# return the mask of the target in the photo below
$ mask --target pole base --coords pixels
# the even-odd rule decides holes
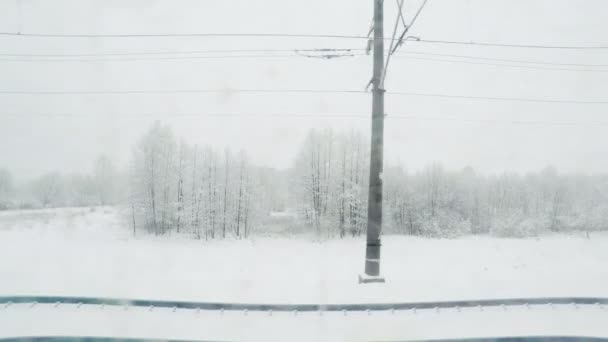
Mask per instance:
[[[385,283],[385,278],[381,276],[371,276],[364,274],[360,274],[358,278],[359,280],[359,284],[376,283]]]

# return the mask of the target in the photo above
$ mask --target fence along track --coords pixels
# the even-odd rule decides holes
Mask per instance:
[[[374,311],[397,310],[432,309],[462,308],[500,306],[543,305],[608,305],[608,298],[596,297],[551,297],[529,298],[491,299],[451,301],[392,303],[348,304],[254,304],[238,303],[204,302],[172,301],[133,299],[125,299],[90,297],[46,296],[0,296],[0,305],[6,307],[12,304],[51,304],[55,305],[64,304],[91,305],[120,306],[148,307],[182,309],[217,310],[236,311],[240,310],[255,311],[297,311],[302,312],[325,311]]]
[[[37,336],[35,337],[26,337],[0,338],[0,342],[61,342],[65,341],[70,342],[162,342],[166,341],[179,342],[212,342],[205,340],[174,340],[152,339],[128,338],[98,337],[76,336]],[[416,340],[420,342],[510,342],[553,342],[557,341],[562,342],[601,342],[608,341],[608,338],[573,336],[519,336],[517,337],[472,338],[432,340]],[[409,342],[408,339],[402,342]]]

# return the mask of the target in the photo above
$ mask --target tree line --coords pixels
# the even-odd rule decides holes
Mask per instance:
[[[192,146],[182,141],[178,143],[169,126],[163,126],[157,121],[134,148],[131,166],[129,206],[131,211],[131,221],[134,234],[140,229],[156,235],[162,235],[170,233],[187,233],[198,239],[213,239],[229,237],[246,238],[258,225],[261,217],[268,213],[267,202],[261,190],[263,181],[261,175],[262,169],[251,164],[247,155],[244,151],[234,155],[228,148],[221,152],[210,146]]]
[[[502,236],[533,236],[548,232],[608,230],[608,175],[559,174],[554,167],[548,167],[538,172],[523,174],[508,174],[486,176],[477,174],[469,167],[453,172],[446,171],[438,164],[432,164],[421,172],[409,173],[399,166],[390,167],[385,171],[387,185],[385,194],[386,220],[391,231],[404,234],[432,236],[457,236],[467,234],[490,234]]]
[[[89,174],[71,174],[49,173],[23,184],[16,184],[8,171],[0,169],[0,209],[72,206],[119,205],[125,209],[127,219],[134,233],[143,232],[159,235],[177,233],[190,235],[198,239],[245,238],[254,233],[277,233],[277,225],[267,224],[272,212],[285,212],[280,221],[291,220],[283,233],[302,231],[323,238],[357,236],[366,232],[369,156],[369,138],[357,131],[337,132],[330,129],[310,130],[295,155],[293,163],[287,171],[253,165],[244,151],[238,153],[209,146],[190,145],[176,138],[170,127],[155,122],[134,147],[127,170],[118,171],[107,156],[99,156]],[[401,165],[386,163],[382,179],[384,183],[383,233],[441,237],[453,237],[470,234],[490,234],[502,236],[532,236],[547,232],[608,230],[608,174],[561,174],[553,167],[525,174],[508,173],[493,175],[478,174],[470,167],[454,171],[445,169],[436,162],[419,171],[411,172]]]
[[[386,233],[441,237],[453,237],[470,234],[488,234],[519,237],[532,236],[548,232],[608,230],[608,175],[559,174],[554,167],[548,167],[538,172],[523,174],[506,173],[498,175],[482,175],[467,167],[459,171],[448,171],[436,162],[417,172],[408,172],[403,166],[386,163],[382,177],[384,183],[383,206],[383,228]],[[291,206],[295,208],[300,220],[319,236],[332,236],[361,235],[366,228],[369,160],[368,138],[357,132],[336,133],[331,130],[311,130],[306,138],[290,173]]]
[[[10,172],[5,169],[0,169],[0,210],[17,209],[32,209],[66,207],[73,207],[113,205],[121,202],[124,195],[122,184],[125,179],[124,174],[118,171],[109,157],[105,155],[101,155],[95,160],[91,173],[85,174],[81,173],[65,174],[56,171],[46,173],[33,179],[20,182],[16,181]]]

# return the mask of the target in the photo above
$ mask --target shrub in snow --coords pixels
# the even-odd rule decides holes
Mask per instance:
[[[493,235],[503,237],[514,237],[521,238],[538,236],[542,231],[546,231],[549,226],[549,223],[547,219],[537,218],[525,218],[518,214],[514,214],[495,219],[490,229],[490,233]]]
[[[457,216],[453,215],[448,215],[442,214],[422,220],[420,235],[438,238],[454,238],[469,234],[471,233],[471,224],[469,220],[464,220]]]
[[[585,223],[585,230],[592,231],[597,231],[608,230],[608,205],[600,205],[594,207],[590,210]]]

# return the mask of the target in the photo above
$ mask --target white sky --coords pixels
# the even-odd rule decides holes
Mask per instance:
[[[107,153],[120,163],[127,161],[134,141],[158,118],[173,125],[176,135],[191,143],[206,143],[247,149],[257,163],[282,168],[289,167],[307,130],[312,127],[369,130],[369,120],[356,118],[228,117],[209,116],[170,118],[175,113],[206,114],[228,113],[369,114],[371,107],[371,94],[269,94],[37,95],[0,95],[0,167],[6,167],[22,179],[53,170],[72,172],[87,171],[98,154]],[[389,161],[399,160],[412,170],[438,160],[451,170],[469,165],[482,172],[522,171],[537,170],[551,163],[566,172],[608,172],[608,125],[593,125],[605,121],[608,105],[527,103],[417,97],[386,96],[386,156]],[[372,15],[372,1],[332,0],[261,0],[192,1],[180,0],[88,0],[84,1],[4,0],[0,2],[0,32],[76,34],[217,33],[295,33],[365,35]],[[249,88],[286,89],[363,89],[371,76],[371,58],[366,56],[326,61],[304,58],[232,59],[217,60],[207,59],[97,62],[29,62],[0,60],[0,91],[167,90]],[[608,45],[607,1],[601,0],[430,0],[410,34],[421,38],[525,44],[566,45]],[[605,101],[608,72],[561,71],[489,66],[396,58],[391,63],[386,90],[464,95]],[[365,41],[354,40],[287,38],[45,38],[0,36],[0,54],[63,54],[230,49],[264,49],[365,47]],[[401,50],[566,63],[607,64],[608,50],[584,50],[530,49],[409,43]],[[514,120],[591,123],[585,126],[528,125],[468,122],[462,119]],[[386,32],[390,35],[396,11],[395,1],[386,1]],[[455,117],[456,121],[390,119],[391,115],[413,115],[419,117]],[[406,13],[409,19],[421,1],[406,0]],[[73,116],[44,118],[34,114],[69,113]],[[133,118],[133,114],[156,114],[151,116]]]

